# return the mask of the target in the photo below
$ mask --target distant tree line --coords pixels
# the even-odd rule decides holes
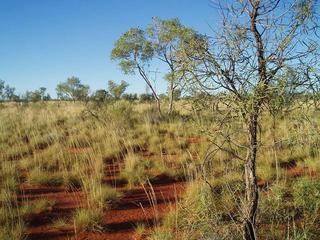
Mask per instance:
[[[53,101],[61,100],[66,101],[93,101],[99,103],[103,103],[112,100],[119,100],[121,99],[129,101],[149,102],[156,100],[154,94],[146,92],[141,94],[133,93],[125,93],[129,85],[127,82],[122,80],[119,84],[111,80],[107,81],[107,89],[99,89],[94,91],[90,94],[90,86],[82,84],[79,78],[72,76],[65,81],[58,84],[56,88],[57,98],[52,98],[48,92],[46,87],[41,87],[32,91],[28,90],[22,94],[17,94],[15,88],[6,83],[2,80],[0,80],[0,102],[30,102]],[[302,100],[310,105],[313,105],[317,110],[320,109],[320,95],[319,80],[309,85],[313,87],[306,91],[301,92],[297,91],[284,93],[282,95],[282,99],[288,99],[287,101],[294,99],[298,99]],[[221,97],[224,93],[214,95],[201,92],[202,93],[197,92],[182,96],[182,92],[181,89],[175,89],[171,96],[172,100],[186,99],[187,100],[193,99],[204,100],[211,103],[217,102],[217,98]],[[157,95],[159,100],[168,100],[170,103],[170,98],[169,94],[162,93]],[[313,72],[317,79],[319,79],[319,74]],[[316,78],[313,75],[312,79]],[[309,80],[311,77],[307,76]]]
[[[0,102],[36,102],[56,100],[71,101],[93,101],[101,103],[111,100],[118,100],[123,99],[129,101],[138,101],[143,102],[150,101],[154,101],[154,96],[149,93],[136,94],[138,93],[125,93],[129,85],[127,82],[122,80],[119,84],[111,80],[107,81],[107,88],[94,91],[90,95],[90,89],[89,85],[82,84],[79,78],[72,76],[65,81],[58,84],[56,88],[57,98],[52,98],[45,87],[41,87],[38,89],[32,91],[28,90],[22,94],[17,94],[15,88],[7,84],[2,80],[0,80]],[[162,99],[167,98],[166,94],[161,94],[158,96]]]
[[[33,91],[31,91],[27,90],[25,93],[20,95],[16,93],[16,89],[5,83],[5,81],[1,80],[0,81],[0,101],[4,102],[4,101],[25,102],[29,102],[46,101],[51,100],[51,98],[50,94],[45,91],[48,90],[44,87],[40,87],[40,88]]]

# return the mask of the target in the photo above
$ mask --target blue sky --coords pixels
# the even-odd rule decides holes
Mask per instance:
[[[10,85],[15,87],[18,93],[22,93],[26,90],[32,90],[43,86],[47,88],[50,94],[55,95],[55,86],[60,82],[64,81],[71,76],[77,76],[84,84],[89,84],[92,89],[106,88],[107,81],[111,79],[118,82],[125,79],[130,85],[127,92],[136,92],[140,93],[145,91],[145,84],[138,75],[132,76],[123,75],[116,63],[110,60],[110,53],[118,37],[131,27],[145,27],[154,15],[164,19],[178,17],[184,25],[192,27],[202,33],[210,34],[211,30],[209,25],[214,26],[216,19],[216,12],[210,5],[210,0],[79,0],[0,0],[0,78]],[[159,75],[157,87],[159,92],[163,92],[167,89],[165,82]],[[154,70],[159,66],[153,66]]]

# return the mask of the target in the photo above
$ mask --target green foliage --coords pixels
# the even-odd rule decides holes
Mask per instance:
[[[154,100],[154,96],[152,94],[142,93],[144,94],[140,94],[139,97],[140,102],[145,102],[152,101]]]
[[[190,38],[194,38],[196,35],[195,31],[182,25],[178,19],[161,20],[160,18],[153,18],[153,22],[144,30],[136,28],[132,28],[122,35],[116,43],[111,55],[111,59],[119,61],[119,65],[125,74],[133,74],[138,72],[145,81],[152,92],[154,98],[159,102],[159,98],[155,90],[145,69],[152,60],[157,59],[166,64],[169,69],[169,72],[165,74],[165,78],[169,83],[169,93],[170,107],[174,99],[181,93],[178,89],[178,83],[184,78],[185,74],[178,69],[178,56],[182,46],[185,41],[190,41]],[[159,113],[161,113],[159,104],[158,109]],[[169,109],[170,114],[173,109]]]
[[[11,101],[17,101],[19,100],[19,96],[15,94],[15,89],[14,87],[10,87],[7,83],[7,85],[5,85],[5,81],[4,81],[0,79],[0,101],[6,100]]]
[[[93,231],[100,231],[103,229],[102,225],[103,221],[102,216],[102,212],[98,209],[77,209],[73,217],[74,224],[78,230],[82,231],[86,230]]]
[[[49,94],[46,94],[46,88],[44,87],[42,87],[37,90],[31,91],[27,91],[23,97],[23,100],[28,101],[37,102],[42,100],[42,101],[46,100],[50,100],[51,98]]]
[[[4,94],[5,82],[4,81],[0,79],[0,99],[3,100],[4,98]]]
[[[142,184],[146,182],[151,176],[149,175],[147,171],[150,167],[150,162],[146,160],[142,159],[141,159],[136,155],[132,153],[129,153],[125,158],[125,167],[121,173],[121,176],[127,180],[130,187],[131,187],[138,184]]]
[[[111,80],[109,80],[108,83],[108,89],[111,95],[116,99],[120,99],[123,94],[124,93],[126,89],[129,85],[127,82],[123,81],[122,80],[120,84],[117,84]]]
[[[80,176],[74,175],[69,175],[66,180],[66,185],[69,189],[73,191],[76,190],[81,189],[83,184],[81,180]]]
[[[294,202],[297,208],[307,214],[313,214],[317,215],[317,214],[320,209],[320,184],[319,182],[308,179],[303,179],[299,180],[294,184],[293,189]]]
[[[171,233],[164,230],[158,229],[156,231],[152,233],[153,234],[146,239],[148,240],[172,240],[174,239]]]
[[[230,221],[228,228],[224,224],[224,219],[228,217],[228,215],[223,215],[231,209],[225,209],[235,204],[229,204],[234,201],[232,194],[227,191],[221,196],[221,199],[213,193],[209,186],[205,183],[194,181],[188,185],[182,200],[179,204],[177,210],[168,215],[164,222],[164,228],[167,229],[177,229],[176,232],[173,230],[174,236],[172,239],[184,239],[186,238],[191,239],[238,239],[237,237],[242,236],[236,230],[232,231]]]
[[[6,85],[4,89],[5,98],[8,100],[15,100],[15,99],[19,97],[16,95],[15,94],[15,88],[13,87],[8,86],[10,85]]]
[[[121,197],[122,197],[122,193],[111,187],[107,186],[101,186],[98,184],[93,185],[95,186],[90,186],[88,199],[91,207],[96,207],[101,210],[110,208],[110,207],[115,205],[119,202]]]
[[[93,100],[99,103],[103,102],[107,99],[108,95],[107,91],[103,89],[98,89],[100,90],[96,90],[92,97]]]
[[[137,226],[135,228],[135,234],[134,234],[137,239],[141,239],[142,238],[144,233],[146,229],[146,226],[143,224],[137,224]]]
[[[29,174],[28,178],[28,182],[29,182],[32,184],[47,186],[59,186],[63,185],[64,181],[63,177],[59,174],[58,173],[54,174],[50,172],[42,171],[38,169],[33,169]]]
[[[169,71],[165,75],[165,79],[170,83],[174,83],[176,88],[177,81],[181,80],[183,77],[178,70],[178,56],[182,46],[185,41],[189,41],[196,36],[196,32],[192,29],[188,28],[181,24],[177,18],[171,19],[163,20],[157,17],[155,17],[152,22],[149,26],[146,31],[155,52],[155,56],[164,62],[169,67]],[[175,89],[171,89],[172,91]]]
[[[133,108],[133,104],[127,101],[123,100],[119,101],[106,105],[103,113],[107,120],[108,119],[109,123],[114,124],[116,128],[126,128],[131,127],[134,125],[135,121],[135,116]]]
[[[114,60],[120,60],[119,64],[122,70],[126,74],[133,74],[138,67],[142,67],[146,63],[153,57],[154,51],[152,47],[152,43],[149,41],[147,39],[145,31],[137,28],[131,28],[118,39],[113,50],[112,49],[111,58]]]
[[[153,239],[236,239],[240,236],[237,223],[241,209],[238,199],[243,197],[244,190],[241,161],[234,159],[232,154],[224,152],[214,153],[207,158],[208,149],[213,149],[207,137],[199,136],[199,126],[189,114],[183,119],[180,108],[179,116],[166,121],[155,118],[154,110],[150,110],[150,104],[124,101],[107,101],[97,111],[104,124],[94,118],[83,117],[84,104],[64,102],[54,103],[30,104],[24,108],[6,107],[0,110],[0,157],[4,158],[0,163],[0,203],[0,239],[14,239],[14,234],[23,236],[23,224],[19,217],[28,224],[31,214],[48,211],[53,206],[44,202],[16,202],[20,177],[28,183],[54,186],[63,184],[71,191],[82,190],[86,195],[83,204],[86,208],[75,217],[78,232],[86,229],[103,230],[102,215],[105,209],[113,208],[121,198],[121,194],[111,187],[104,187],[105,167],[103,161],[120,163],[120,176],[128,180],[131,186],[138,185],[159,174],[175,177],[183,170],[184,176],[192,182],[182,197],[177,196],[178,202],[153,235]],[[286,118],[277,116],[277,135],[280,143],[274,148],[270,132],[271,118],[267,113],[261,118],[266,127],[261,129],[260,136],[264,147],[260,150],[265,154],[259,157],[257,162],[258,180],[267,180],[268,184],[259,187],[261,192],[259,205],[258,234],[264,239],[283,239],[284,235],[291,239],[317,239],[319,217],[318,154],[319,139],[318,135],[319,114],[309,111],[302,112],[298,109],[288,113]],[[213,129],[224,130],[227,126],[215,124],[216,118],[212,117],[209,121],[203,121],[201,132]],[[279,180],[275,178],[275,159],[279,162],[290,162],[292,158],[296,164],[282,169]],[[227,127],[237,132],[242,131],[242,126],[237,119],[230,120]],[[205,173],[211,188],[205,182],[198,180],[203,178],[202,166],[205,166]],[[244,135],[239,134],[236,139],[238,144],[243,144]],[[292,178],[291,174],[300,169],[305,179],[298,175]],[[207,108],[201,110],[200,116],[212,114]],[[221,138],[209,138],[220,144]],[[225,144],[226,150],[234,150]],[[178,106],[186,103],[181,99]],[[145,236],[141,226],[140,235]],[[235,149],[236,154],[242,150]],[[208,162],[203,165],[204,158]],[[226,110],[221,106],[220,111]]]
[[[129,101],[133,101],[138,100],[138,95],[136,94],[128,94],[124,93],[122,96],[123,99]]]
[[[78,100],[85,100],[88,96],[89,91],[89,87],[90,86],[81,84],[79,78],[75,77],[69,77],[66,82],[61,83],[57,85],[56,90],[58,98],[65,100],[69,100],[70,99],[75,101]]]
[[[260,209],[260,218],[262,223],[267,223],[272,224],[276,226],[281,223],[289,221],[291,219],[293,210],[291,202],[286,201],[285,197],[288,186],[284,183],[279,183],[271,186],[269,190],[265,194],[264,198],[261,200]]]
[[[37,215],[46,211],[51,211],[53,206],[54,206],[55,202],[54,200],[42,199],[37,199],[30,202],[26,202],[20,209],[20,212],[24,219],[28,219],[37,217]]]

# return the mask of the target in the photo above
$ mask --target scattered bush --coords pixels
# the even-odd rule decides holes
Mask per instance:
[[[151,162],[147,160],[143,159],[141,159],[136,155],[132,153],[128,153],[125,158],[124,163],[125,161],[125,166],[121,173],[121,176],[127,180],[129,185],[129,186],[133,186],[137,184],[142,184],[144,183],[151,177],[147,170],[151,168]]]
[[[73,217],[74,224],[78,230],[82,231],[86,230],[93,231],[99,231],[103,230],[103,223],[102,212],[98,209],[77,209]]]
[[[47,186],[57,187],[63,185],[64,183],[64,179],[61,174],[42,171],[38,169],[35,169],[31,171],[28,176],[28,181],[29,183],[38,185]]]
[[[297,209],[303,213],[305,217],[310,218],[308,217],[314,218],[312,217],[319,218],[320,202],[320,183],[316,181],[309,179],[304,178],[299,180],[293,185],[293,192],[294,202]]]
[[[174,239],[172,234],[169,232],[159,229],[157,229],[151,236],[146,239],[151,240],[172,240]]]
[[[37,217],[38,214],[48,211],[51,211],[52,207],[54,206],[55,202],[54,200],[44,199],[37,199],[30,202],[25,202],[23,206],[20,209],[20,213],[23,218],[27,220],[33,219],[33,218]]]
[[[75,175],[70,175],[69,177],[68,175],[66,182],[66,186],[67,186],[69,190],[74,191],[81,189],[83,184],[82,185],[82,181],[80,177]]]
[[[89,194],[88,198],[90,206],[94,206],[100,209],[106,209],[117,204],[122,196],[123,194],[119,192],[114,188],[107,186],[102,186],[97,184],[96,186],[90,189],[88,194]]]

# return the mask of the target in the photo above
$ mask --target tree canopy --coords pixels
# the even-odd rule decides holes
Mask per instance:
[[[60,83],[57,85],[56,89],[57,95],[59,99],[76,101],[77,100],[84,100],[88,97],[89,91],[89,87],[90,86],[81,84],[80,79],[76,77],[69,77],[66,82]]]
[[[120,99],[121,97],[124,93],[129,85],[127,82],[122,80],[120,84],[118,84],[111,80],[109,80],[108,83],[108,89],[110,94],[116,99]]]
[[[168,81],[169,109],[168,113],[172,113],[173,105],[174,93],[184,76],[181,71],[178,71],[178,54],[183,43],[199,36],[195,31],[182,25],[178,19],[161,20],[160,18],[155,17],[146,29],[132,28],[123,34],[116,42],[111,54],[111,59],[119,61],[120,69],[126,74],[133,74],[138,73],[143,78],[157,103],[159,112],[161,115],[160,104],[160,99],[150,78],[148,69],[153,61],[159,61],[165,64],[168,69],[165,74],[164,78]]]

